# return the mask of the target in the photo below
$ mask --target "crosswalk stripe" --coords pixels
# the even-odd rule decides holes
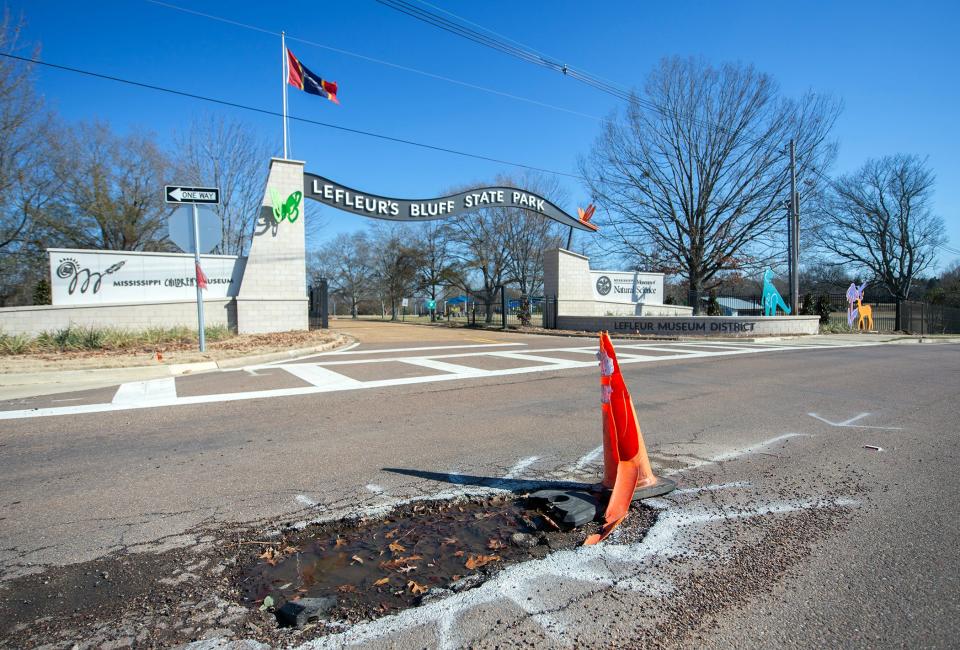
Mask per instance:
[[[330,387],[346,387],[360,385],[362,382],[332,371],[322,367],[310,364],[290,364],[282,367],[285,371],[314,386],[327,388]]]
[[[406,358],[400,359],[401,362],[409,364],[459,375],[472,376],[484,375],[490,372],[479,368],[477,368],[449,363],[426,358],[417,357],[415,358]]]
[[[119,386],[113,398],[111,403],[117,405],[127,405],[146,404],[173,399],[177,397],[174,377],[153,380],[123,383]]]

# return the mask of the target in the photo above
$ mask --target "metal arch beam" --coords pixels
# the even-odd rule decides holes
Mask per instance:
[[[448,218],[485,208],[502,207],[525,209],[540,214],[565,226],[589,232],[597,231],[597,227],[568,214],[545,198],[521,188],[499,186],[481,187],[443,197],[424,199],[402,199],[387,197],[361,192],[314,174],[304,172],[304,197],[317,201],[331,207],[366,217],[398,221],[415,222]]]

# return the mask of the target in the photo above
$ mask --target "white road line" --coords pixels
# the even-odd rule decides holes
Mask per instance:
[[[723,343],[679,342],[672,345],[683,347],[689,346],[694,347],[698,347],[715,348],[731,350],[731,349],[742,350],[756,349],[755,347],[749,344]]]
[[[466,349],[488,348],[514,346],[526,346],[526,343],[498,343],[494,344],[469,344],[457,345],[413,347],[386,349],[354,350],[338,350],[310,356],[321,356],[358,355],[386,353],[411,352],[435,350]]]
[[[164,378],[146,381],[125,383],[120,385],[111,403],[118,406],[129,406],[144,405],[176,399],[175,377]]]
[[[540,363],[545,363],[555,367],[564,368],[590,367],[596,365],[596,361],[573,361],[551,357],[539,356],[535,354],[512,352],[493,352],[488,355],[510,359]],[[548,352],[546,349],[538,352]]]
[[[668,476],[731,460],[757,452],[778,442],[796,437],[813,437],[812,434],[800,433],[788,433],[758,443],[745,448],[734,450],[720,454],[708,460],[702,460],[691,464],[683,468],[665,470],[662,474]]]
[[[414,358],[403,358],[398,361],[405,363],[468,377],[482,376],[488,374],[489,371],[477,368],[466,366],[448,363],[441,361],[420,357]]]
[[[822,417],[815,413],[808,413],[808,415],[834,427],[851,428],[861,428],[887,430],[902,430],[902,427],[891,427],[867,425],[857,425],[852,423],[870,415],[870,413],[862,413],[847,420],[842,422],[832,422]]]
[[[674,490],[670,495],[698,494],[704,492],[709,492],[734,488],[750,487],[751,483],[747,481],[737,481],[720,484],[712,484],[700,487],[685,488]]]
[[[539,456],[532,456],[519,460],[503,477],[503,479],[510,479],[515,478],[539,459]]]
[[[602,455],[604,446],[600,445],[583,456],[574,464],[573,468],[576,470],[581,470],[586,466]]]
[[[666,345],[659,346],[638,344],[634,345],[622,345],[622,344],[616,347],[619,349],[625,348],[642,354],[643,349],[664,352],[669,352],[675,354],[679,353],[691,357],[708,355],[713,353],[699,351],[679,349],[676,347],[670,347]]]
[[[346,388],[360,386],[362,382],[345,376],[322,367],[310,364],[293,364],[282,366],[282,369],[314,386],[321,388],[337,388],[342,387]]]
[[[291,364],[270,366],[287,370],[296,369],[290,374],[305,373],[310,377],[300,377],[312,385],[307,387],[262,390],[183,397],[177,397],[174,390],[169,392],[162,398],[151,389],[151,399],[147,401],[137,401],[67,406],[0,411],[0,420],[87,414],[142,408],[153,408],[167,406],[182,406],[255,399],[310,395],[320,393],[350,390],[372,389],[415,384],[505,376],[593,367],[595,362],[560,361],[536,366],[485,371],[471,375],[455,374],[441,374],[418,377],[399,378],[369,381],[357,381],[335,373],[327,375],[302,368],[321,369],[318,364]],[[807,349],[795,347],[780,347],[776,348],[709,353],[684,353],[666,356],[624,359],[621,365],[701,357],[722,356]],[[165,378],[154,382],[173,382],[173,378]],[[445,358],[456,356],[472,356],[468,353],[463,355],[441,355]],[[404,361],[400,357],[388,360]],[[837,348],[856,346],[838,345]],[[879,345],[883,343],[872,343],[867,345]],[[555,348],[561,351],[568,348]]]

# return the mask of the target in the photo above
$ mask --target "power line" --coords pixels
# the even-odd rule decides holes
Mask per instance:
[[[0,52],[0,56],[20,61],[106,80],[221,105],[271,116],[282,117],[282,113],[267,109],[242,104],[123,78],[7,53]],[[458,150],[377,133],[333,124],[287,114],[288,119],[312,125],[383,140],[466,157],[582,180],[587,180],[578,175]]]
[[[287,34],[287,40],[300,43],[385,66],[397,69],[488,93],[579,116],[606,123],[608,119],[507,92],[404,65],[339,48]],[[198,11],[159,0],[143,0],[146,2],[169,9],[220,22],[234,26],[278,37],[280,33],[268,29],[216,15]]]
[[[499,40],[414,5],[404,0],[375,0],[380,4],[445,31],[516,58],[563,74],[598,90],[630,104],[635,104],[669,117],[688,119],[690,123],[708,128],[734,133],[734,130],[721,123],[699,118],[690,113],[684,114],[660,105],[651,100],[639,97],[634,93],[611,81],[590,73],[571,67],[513,39]],[[750,144],[762,144],[762,140],[748,138],[743,141]],[[440,10],[449,15],[454,16],[471,24],[477,25],[445,10]],[[497,33],[480,26],[485,31],[497,35]],[[433,7],[429,3],[419,0],[424,4]]]

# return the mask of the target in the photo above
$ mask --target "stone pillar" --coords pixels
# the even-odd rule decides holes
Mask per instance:
[[[589,258],[563,249],[551,249],[544,252],[544,299],[549,300],[557,296],[558,315],[595,315],[594,299],[589,263]]]
[[[272,158],[262,205],[256,224],[237,301],[237,327],[240,334],[305,330],[309,329],[306,278],[303,187],[303,162]],[[299,191],[300,200],[288,217],[277,221],[274,216],[274,196],[282,203],[294,204],[290,196]]]

